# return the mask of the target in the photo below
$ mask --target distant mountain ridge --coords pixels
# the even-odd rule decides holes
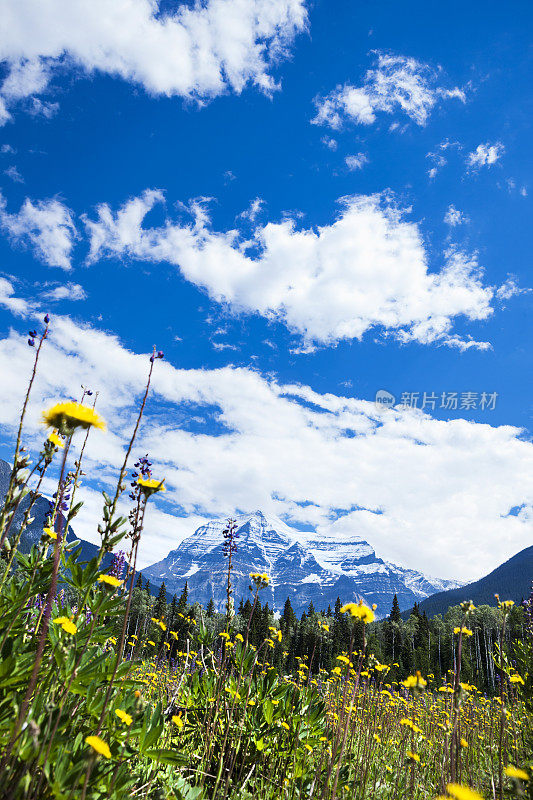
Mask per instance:
[[[19,546],[21,552],[28,553],[33,545],[40,541],[44,525],[50,509],[50,503],[46,497],[39,495],[35,500],[31,513],[33,520],[27,527],[23,533]],[[76,536],[70,525],[67,534],[67,541],[79,540],[80,561],[88,561],[94,557],[99,550],[98,546]],[[8,487],[12,468],[10,464],[0,458],[0,503],[2,503]],[[14,520],[10,529],[10,536],[17,532],[30,502],[30,497],[28,494],[21,502],[15,514]],[[111,564],[114,558],[113,554],[105,554],[102,562],[103,568],[107,569]],[[161,584],[151,583],[151,594],[157,594]],[[144,572],[140,573],[144,576]]]
[[[533,545],[521,551],[498,567],[486,576],[477,581],[463,586],[436,593],[424,600],[419,605],[420,613],[425,612],[428,617],[432,617],[438,614],[444,614],[450,606],[457,605],[465,600],[471,600],[476,606],[484,604],[489,605],[496,605],[494,594],[499,594],[501,599],[510,599],[517,603],[529,597],[533,581]]]
[[[373,547],[356,534],[349,542],[326,537],[319,540],[311,533],[300,533],[275,517],[267,519],[261,511],[236,517],[239,538],[234,561],[233,583],[235,603],[250,596],[248,575],[252,571],[267,571],[271,579],[270,586],[261,593],[261,600],[280,612],[288,596],[297,615],[308,608],[310,601],[317,610],[333,606],[338,596],[345,602],[362,597],[369,603],[377,603],[377,616],[382,617],[389,613],[393,598],[396,593],[401,609],[405,609],[436,592],[459,586],[459,582],[431,578],[419,572],[398,566],[377,557]],[[179,594],[187,580],[191,600],[206,605],[212,598],[218,610],[224,607],[227,564],[223,554],[223,532],[227,519],[209,520],[162,560],[143,570],[143,575],[152,581],[165,584],[167,592]]]

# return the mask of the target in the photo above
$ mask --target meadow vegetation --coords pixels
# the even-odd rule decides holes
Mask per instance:
[[[47,438],[33,465],[23,445],[23,428],[40,354],[50,332],[48,316],[42,332],[30,331],[29,345],[35,348],[35,362],[21,416],[9,486],[0,515],[0,795],[7,799],[167,798],[171,800],[337,798],[445,798],[461,800],[532,796],[533,738],[533,598],[522,609],[496,597],[494,608],[475,609],[468,599],[442,619],[427,621],[416,612],[405,622],[394,607],[384,622],[375,622],[375,609],[353,601],[319,613],[312,608],[298,621],[289,605],[277,620],[260,598],[270,579],[265,572],[250,573],[250,599],[235,610],[232,593],[232,560],[238,546],[230,520],[224,535],[228,565],[225,612],[190,604],[186,591],[169,603],[164,589],[154,599],[136,575],[137,551],[151,497],[165,489],[163,476],[153,476],[147,455],[137,460],[130,476],[128,465],[149,393],[152,372],[163,354],[154,350],[149,361],[146,387],[113,495],[104,493],[99,553],[86,563],[66,533],[82,506],[78,498],[85,444],[94,429],[105,429],[93,394],[84,388],[79,402],[60,402],[42,414]],[[39,541],[28,554],[19,551],[20,540],[43,480],[56,469],[58,487]],[[24,497],[31,498],[20,527],[14,529],[13,518]],[[118,513],[129,483],[131,507],[128,517]],[[108,554],[120,550],[110,568]]]

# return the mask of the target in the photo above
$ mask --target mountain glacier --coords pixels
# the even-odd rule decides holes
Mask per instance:
[[[261,592],[261,601],[281,612],[288,597],[297,615],[307,609],[311,601],[317,611],[333,606],[338,596],[344,603],[362,597],[368,604],[377,603],[376,617],[388,615],[395,593],[402,610],[412,607],[414,603],[443,590],[460,586],[459,582],[432,578],[416,571],[398,566],[377,557],[374,548],[360,537],[339,541],[332,538],[316,539],[316,534],[297,531],[275,517],[266,518],[260,511],[235,517],[238,535],[232,579],[235,603],[251,596],[249,574],[253,571],[266,571],[271,578],[269,587]],[[224,609],[227,563],[223,553],[223,531],[227,524],[227,519],[210,520],[200,527],[161,561],[141,571],[143,576],[158,584],[164,583],[169,594],[180,594],[187,580],[191,602],[198,602],[205,606],[212,597],[218,610]]]

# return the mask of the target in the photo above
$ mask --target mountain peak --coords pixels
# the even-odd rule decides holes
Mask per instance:
[[[388,615],[395,593],[403,610],[433,593],[456,583],[431,579],[413,570],[407,570],[380,559],[371,545],[356,533],[348,539],[339,540],[331,533],[319,538],[315,532],[300,532],[273,516],[266,516],[260,509],[235,516],[238,534],[236,551],[233,558],[233,595],[236,603],[250,596],[249,573],[253,571],[267,571],[271,579],[269,587],[261,592],[261,600],[280,612],[289,597],[297,614],[306,610],[310,602],[318,609],[333,606],[338,596],[345,602],[362,597],[369,603],[378,603],[378,616]],[[168,592],[179,593],[187,580],[192,600],[206,605],[213,598],[218,608],[223,608],[226,598],[227,563],[223,553],[223,531],[227,524],[227,518],[208,520],[163,560],[143,570],[143,574],[155,582],[165,582]]]

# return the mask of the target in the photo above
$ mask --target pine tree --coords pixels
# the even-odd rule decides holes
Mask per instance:
[[[394,622],[399,623],[401,619],[401,613],[397,597],[395,593],[393,600],[390,614],[389,619]]]
[[[214,601],[212,596],[209,601],[206,609],[206,613],[208,618],[212,618],[214,615],[216,611]]]
[[[184,588],[180,597],[178,603],[177,609],[178,613],[185,614],[187,609],[189,592],[188,589],[188,582],[186,581]]]
[[[308,607],[307,616],[310,617],[315,614],[315,610],[314,605],[312,601],[311,600]]]
[[[138,576],[135,586],[135,588],[142,590],[143,588],[142,573],[139,573]]]
[[[294,630],[297,624],[297,618],[292,607],[291,603],[289,598],[287,598],[284,608],[283,614],[280,620],[280,627],[284,636],[288,636],[290,632]]]
[[[158,619],[165,619],[167,612],[166,587],[164,582],[163,582],[158,593],[154,606],[153,611],[153,616]]]

